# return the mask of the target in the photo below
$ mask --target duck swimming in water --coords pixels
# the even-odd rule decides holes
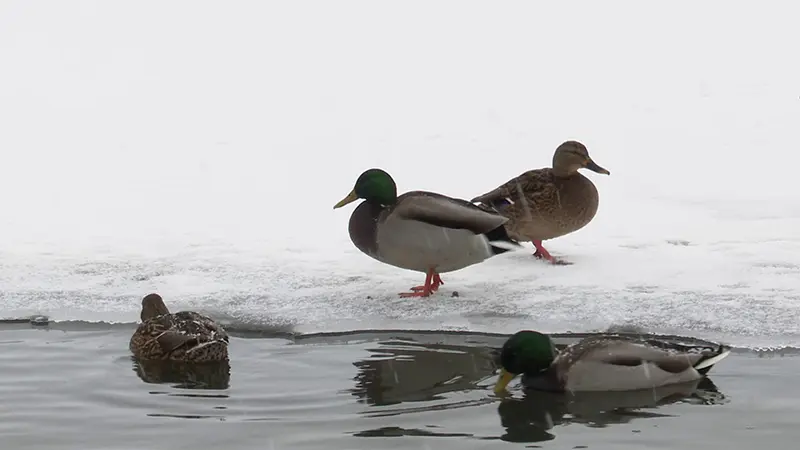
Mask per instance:
[[[153,293],[144,297],[140,316],[142,321],[130,339],[129,347],[135,357],[145,360],[167,360],[193,362],[228,361],[228,348],[229,336],[221,326],[208,317],[192,311],[185,311],[170,313],[160,295]]]
[[[693,381],[703,378],[710,368],[729,354],[731,350],[725,346],[691,345],[675,344],[654,339],[636,339],[632,337],[616,335],[604,335],[589,337],[558,351],[549,336],[535,331],[525,330],[512,335],[503,345],[500,356],[500,376],[494,388],[495,393],[502,393],[510,381],[518,375],[523,375],[523,385],[532,389],[561,392],[596,391],[623,391],[645,389]]]

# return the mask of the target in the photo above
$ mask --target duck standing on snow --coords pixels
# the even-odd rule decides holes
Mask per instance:
[[[208,317],[191,311],[183,311],[171,314],[158,294],[146,295],[142,301],[141,322],[131,338],[129,347],[135,357],[145,360],[168,360],[190,362],[205,362],[228,361],[228,348],[229,336],[223,328]]]
[[[484,210],[466,201],[431,192],[413,191],[398,196],[395,182],[388,173],[380,169],[369,169],[359,176],[352,191],[333,208],[339,208],[358,199],[364,200],[352,213],[349,223],[349,235],[355,246],[365,254],[379,261],[397,267],[426,273],[425,285],[413,287],[410,293],[400,293],[401,297],[428,297],[443,283],[439,274],[458,270],[483,261],[491,256],[508,251],[491,243],[495,241],[504,241],[517,246],[508,236],[502,225],[509,220],[498,214]]]
[[[525,329],[513,335],[503,345],[500,356],[500,376],[494,388],[496,394],[502,393],[510,381],[518,375],[523,375],[522,383],[532,389],[560,392],[599,391],[624,391],[645,389],[700,380],[713,365],[729,355],[730,350],[727,346],[690,345],[680,344],[613,335],[605,335],[589,337],[569,346],[559,353],[548,335]]]
[[[585,146],[578,141],[568,141],[561,144],[554,153],[552,167],[527,171],[489,192],[473,198],[470,202],[482,204],[510,219],[504,226],[511,238],[519,242],[531,241],[536,248],[534,256],[546,259],[554,264],[564,264],[564,262],[556,259],[543,247],[542,241],[562,236],[578,230],[588,224],[596,214],[599,198],[595,185],[577,170],[584,168],[603,174],[610,175],[609,171],[599,166],[591,159]]]

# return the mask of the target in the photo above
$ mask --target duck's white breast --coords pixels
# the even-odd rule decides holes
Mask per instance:
[[[391,217],[378,227],[377,238],[378,253],[383,262],[402,268],[424,272],[433,267],[440,273],[458,270],[485,260],[493,254],[487,239],[482,235],[477,235],[468,230],[439,227],[420,221]]]

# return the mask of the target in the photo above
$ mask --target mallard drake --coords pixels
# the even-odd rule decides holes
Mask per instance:
[[[427,273],[424,285],[411,288],[412,292],[399,294],[403,297],[427,297],[437,290],[442,283],[440,274],[458,270],[485,260],[509,249],[494,245],[490,242],[504,241],[510,245],[517,245],[508,236],[502,225],[509,219],[490,211],[486,211],[466,201],[431,192],[413,191],[398,196],[395,182],[389,174],[381,169],[374,168],[365,171],[358,178],[352,191],[335,205],[334,210],[359,199],[365,200],[352,212],[349,223],[349,235],[354,245],[365,254],[379,261],[396,267]]]
[[[561,392],[598,391],[624,391],[650,388],[694,381],[702,378],[712,366],[727,356],[731,349],[722,345],[716,346],[679,344],[653,339],[636,339],[630,336],[604,335],[589,337],[567,347],[559,353],[549,336],[535,331],[525,330],[516,333],[505,342],[500,353],[500,376],[494,388],[495,393],[502,393],[510,381],[519,374],[523,375],[523,385],[532,389]]]
[[[472,203],[479,203],[510,219],[504,226],[512,239],[520,242],[531,241],[536,249],[534,256],[545,259],[555,264],[566,264],[556,259],[542,246],[542,241],[562,236],[580,229],[589,223],[596,214],[599,199],[596,187],[590,180],[577,171],[584,168],[603,174],[610,175],[609,171],[595,163],[590,157],[585,146],[578,141],[568,141],[561,144],[554,153],[552,167],[527,171],[493,190],[472,199]]]
[[[141,322],[130,340],[129,347],[135,357],[145,360],[168,360],[194,362],[227,361],[229,336],[223,328],[208,317],[192,311],[183,311],[171,314],[165,305],[160,295],[154,293],[145,296],[142,301]]]

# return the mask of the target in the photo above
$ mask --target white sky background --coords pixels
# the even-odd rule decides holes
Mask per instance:
[[[565,289],[578,285],[596,286],[610,299],[634,285],[708,294],[738,286],[767,303],[776,334],[787,327],[775,318],[794,305],[786,296],[800,289],[800,197],[796,188],[800,125],[800,72],[798,8],[790,2],[653,2],[281,1],[4,1],[0,5],[0,250],[6,261],[6,287],[20,292],[45,286],[22,273],[56,271],[51,281],[99,295],[140,295],[141,285],[107,286],[107,274],[90,281],[47,259],[54,252],[75,260],[136,253],[143,258],[200,245],[189,258],[208,257],[215,243],[235,243],[269,266],[290,260],[300,284],[317,285],[314,276],[337,278],[351,272],[377,277],[387,296],[417,281],[418,274],[384,266],[357,252],[346,235],[351,208],[332,210],[365,168],[381,167],[393,174],[401,191],[424,189],[469,199],[526,170],[550,165],[553,149],[566,139],[580,139],[611,176],[588,173],[600,190],[601,204],[595,220],[581,231],[545,244],[554,253],[579,262],[562,271],[511,259],[452,274],[448,290],[492,277],[492,264],[514,269],[517,282],[529,278]],[[212,295],[222,286],[202,275],[166,286],[175,294]],[[347,307],[357,315],[361,303],[325,307],[310,302],[282,304],[287,315],[315,307],[328,316]],[[639,311],[635,294],[619,307],[625,315],[649,314],[650,323],[676,309]],[[257,262],[220,251],[226,270],[258,270]],[[258,273],[246,289],[267,292],[280,280]],[[739,313],[719,318],[730,331],[758,325],[764,317],[733,323]],[[493,301],[524,309],[532,301],[520,283],[517,304],[500,295]],[[310,298],[321,294],[283,286],[283,296]],[[689,240],[690,247],[669,246],[665,240]],[[549,298],[556,307],[564,302],[560,293]],[[121,303],[113,307],[134,311],[136,304]],[[227,279],[219,281],[232,289],[242,285]],[[374,278],[355,290],[374,289]],[[556,312],[568,316],[574,308],[567,306]]]
[[[401,190],[427,189],[470,198],[529,168],[548,165],[554,148],[566,138],[585,142],[596,160],[612,171],[612,177],[592,176],[600,188],[603,202],[597,221],[606,224],[637,212],[631,203],[642,198],[703,202],[715,198],[745,217],[751,207],[759,214],[773,198],[796,213],[800,205],[793,191],[800,113],[800,65],[796,9],[751,3],[675,2],[660,6],[638,2],[579,2],[546,5],[529,2],[426,2],[322,1],[266,2],[148,1],[4,1],[0,7],[0,138],[3,217],[15,237],[56,233],[108,236],[201,229],[224,236],[245,228],[255,234],[317,221],[326,237],[343,235],[348,212],[330,211],[365,167],[381,166],[394,175]],[[691,215],[708,213],[690,208],[681,224],[691,228]],[[652,216],[630,220],[659,221]]]

